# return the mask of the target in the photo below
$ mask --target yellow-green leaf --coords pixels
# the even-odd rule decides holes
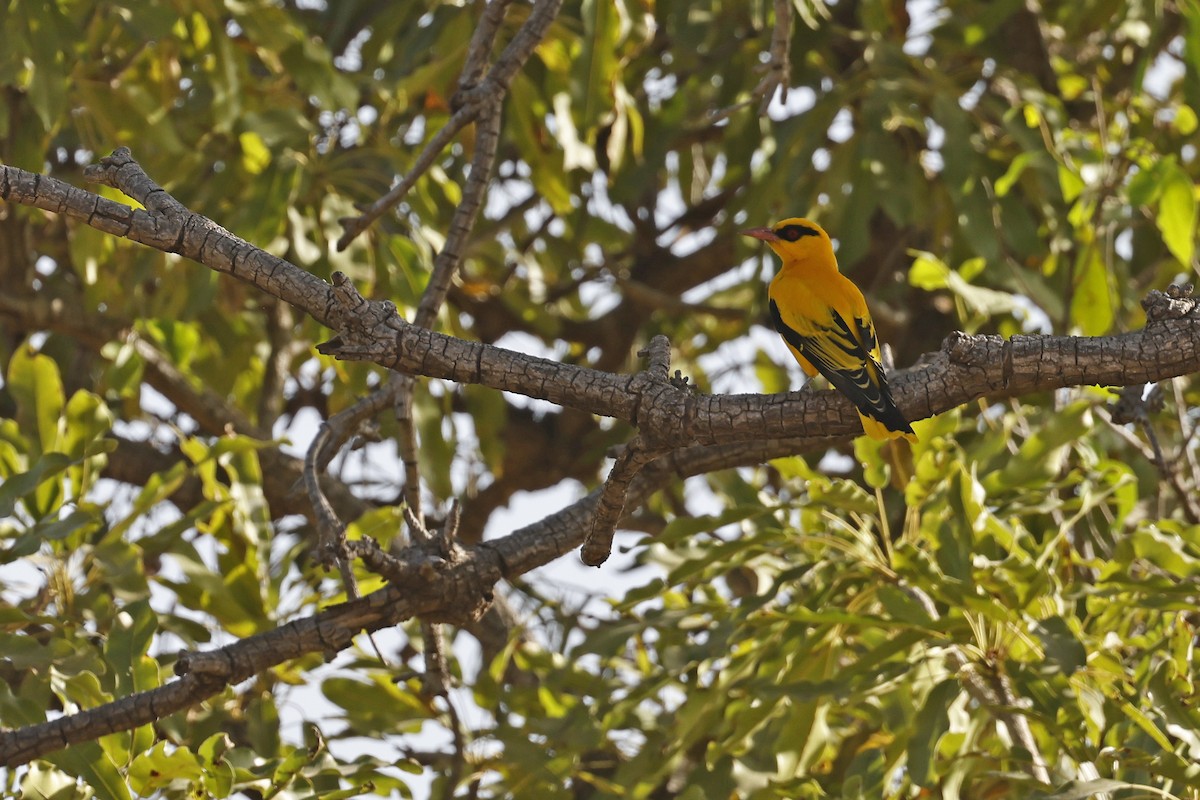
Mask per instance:
[[[64,391],[57,364],[50,357],[34,352],[30,347],[21,347],[14,352],[9,366],[8,387],[17,404],[16,418],[20,428],[27,436],[36,431],[38,437],[35,444],[35,455],[57,449],[59,422],[64,403]]]
[[[1170,252],[1185,266],[1190,266],[1194,254],[1197,217],[1197,206],[1194,188],[1192,182],[1182,170],[1176,167],[1166,172],[1155,221]]]
[[[1107,333],[1112,326],[1114,315],[1114,300],[1110,277],[1103,257],[1097,247],[1088,247],[1081,256],[1077,276],[1078,281],[1071,305],[1071,316],[1084,335],[1095,336]]]

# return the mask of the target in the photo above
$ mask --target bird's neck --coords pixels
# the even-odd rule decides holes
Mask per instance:
[[[830,276],[839,274],[838,266],[835,258],[816,255],[798,257],[792,257],[784,259],[779,274],[797,277],[807,277]]]

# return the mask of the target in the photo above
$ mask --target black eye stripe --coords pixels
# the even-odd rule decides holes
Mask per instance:
[[[805,236],[819,236],[818,232],[814,229],[810,227],[802,225],[792,224],[779,229],[775,232],[786,241],[794,242]]]

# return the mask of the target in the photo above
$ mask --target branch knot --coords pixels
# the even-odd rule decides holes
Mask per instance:
[[[1151,290],[1141,303],[1147,317],[1147,325],[1168,320],[1185,318],[1195,314],[1200,303],[1200,299],[1192,297],[1193,285],[1189,283],[1181,286],[1174,284],[1170,285],[1166,292]]]
[[[317,352],[343,359],[364,359],[378,354],[380,350],[379,327],[385,326],[401,332],[409,324],[400,317],[396,305],[391,301],[371,301],[362,296],[348,276],[338,270],[331,275],[333,302],[337,307],[332,317],[340,318],[339,333],[331,339],[316,346]]]

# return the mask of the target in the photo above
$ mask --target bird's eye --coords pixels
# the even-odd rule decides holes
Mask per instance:
[[[805,236],[818,236],[817,231],[812,228],[805,226],[792,224],[784,227],[778,230],[777,234],[783,239],[790,242],[795,242]]]

